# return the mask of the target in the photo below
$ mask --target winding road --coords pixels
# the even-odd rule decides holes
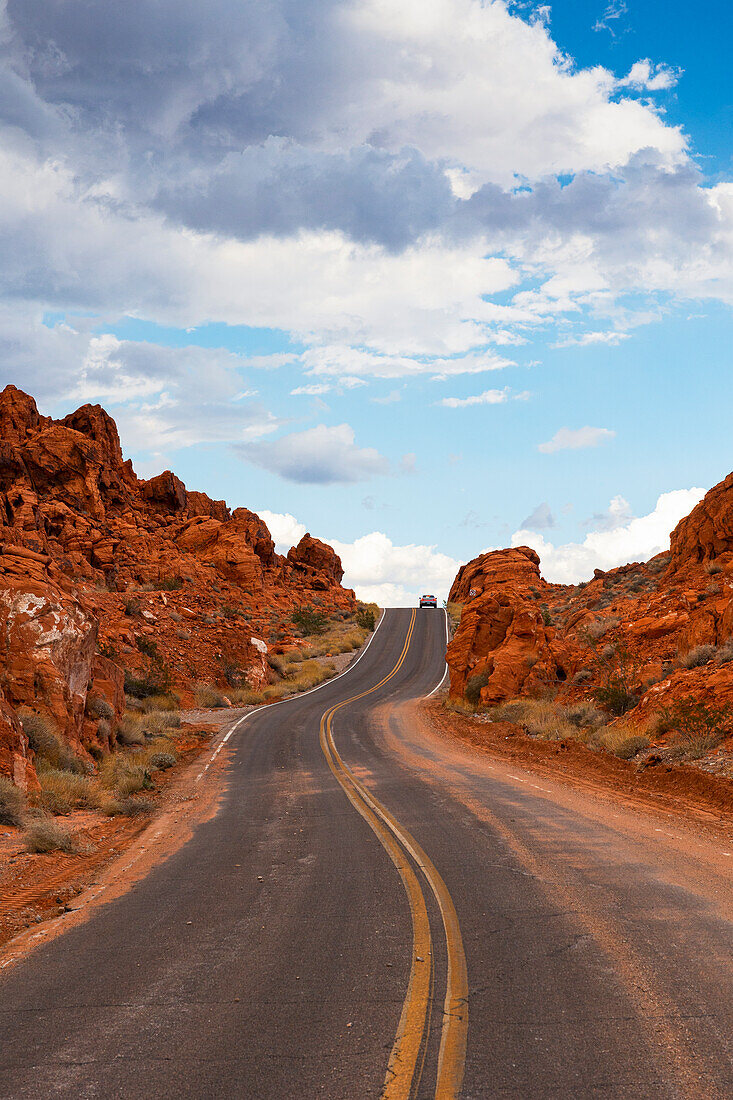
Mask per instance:
[[[437,737],[416,702],[437,687],[444,673],[445,617],[440,611],[387,610],[369,646],[345,674],[309,693],[249,714],[225,744],[227,788],[217,813],[129,892],[97,908],[90,919],[40,948],[0,976],[0,1096],[7,1098],[328,1098],[332,1100],[499,1097],[724,1098],[733,1097],[733,844],[720,824],[681,821],[502,763]]]

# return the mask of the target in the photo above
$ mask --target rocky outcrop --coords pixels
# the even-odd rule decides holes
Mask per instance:
[[[245,507],[231,512],[226,503],[188,489],[171,471],[140,481],[123,455],[115,422],[99,405],[86,405],[58,421],[40,415],[32,398],[10,385],[0,395],[0,688],[0,773],[33,785],[32,754],[15,715],[19,706],[46,713],[77,752],[105,750],[114,740],[114,720],[100,720],[89,700],[103,699],[117,718],[124,707],[124,676],[155,673],[185,691],[197,680],[220,679],[235,666],[250,683],[259,685],[266,679],[268,639],[277,644],[292,609],[317,599],[324,609],[354,608],[354,593],[341,588],[342,566],[331,548],[307,535],[288,559],[277,554],[266,523]]]
[[[464,695],[470,680],[477,700],[486,705],[493,704],[566,676],[564,646],[555,638],[555,631],[545,623],[546,613],[535,597],[545,598],[550,588],[540,576],[538,554],[528,546],[486,553],[463,567],[456,578],[449,597],[450,603],[463,603],[460,627],[448,648],[447,659],[451,674],[451,692]]]
[[[326,590],[330,587],[340,585],[343,575],[342,561],[330,546],[306,533],[297,545],[289,551],[287,559],[295,576],[303,580],[306,585],[318,591]]]
[[[461,609],[461,619],[448,649],[451,696],[458,698],[468,695],[486,706],[522,695],[551,696],[563,702],[595,697],[599,689],[621,675],[639,720],[680,699],[706,700],[733,707],[733,473],[712,489],[671,534],[670,551],[645,563],[632,563],[607,572],[598,569],[588,583],[573,586],[547,584],[541,577],[539,557],[526,546],[481,555],[460,569],[448,598]]]

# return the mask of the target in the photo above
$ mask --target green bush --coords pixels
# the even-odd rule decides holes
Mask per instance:
[[[606,682],[596,689],[594,696],[599,706],[614,716],[621,716],[626,713],[636,705],[637,697],[631,690],[622,675],[613,672],[607,677]]]
[[[305,636],[324,634],[328,626],[328,620],[325,614],[316,610],[312,607],[302,608],[292,613],[291,620],[297,629]]]
[[[5,776],[0,776],[0,825],[13,826],[20,826],[23,822],[24,813],[26,808],[26,801],[24,792]]]
[[[360,605],[357,609],[354,617],[356,624],[361,628],[373,632],[376,622],[377,614],[373,608],[365,605]]]

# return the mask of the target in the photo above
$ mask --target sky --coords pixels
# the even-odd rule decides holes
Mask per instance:
[[[170,467],[192,488],[260,512],[283,551],[308,531],[334,545],[360,598],[407,606],[423,591],[445,598],[458,566],[484,550],[527,543],[539,551],[547,580],[569,583],[666,549],[670,530],[733,465],[730,436],[733,275],[732,79],[728,53],[733,17],[727,0],[698,5],[654,0],[230,0],[86,0],[0,0],[0,380],[31,391],[43,412],[61,416],[86,401],[103,404],[118,422],[124,450],[142,478]]]

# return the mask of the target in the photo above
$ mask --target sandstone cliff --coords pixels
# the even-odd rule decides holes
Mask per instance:
[[[548,584],[541,578],[539,557],[531,548],[522,547],[486,553],[461,567],[448,600],[461,609],[461,619],[448,649],[451,695],[456,698],[468,696],[485,707],[521,696],[551,697],[563,703],[596,699],[609,685],[627,694],[618,709],[626,711],[629,722],[640,722],[680,701],[704,702],[722,708],[733,706],[733,473],[709,492],[671,534],[670,551],[645,563],[632,563],[607,572],[597,570],[589,583],[570,586]]]
[[[148,480],[140,480],[123,456],[115,421],[98,405],[86,405],[59,421],[40,415],[33,398],[10,385],[0,395],[0,772],[24,787],[35,782],[32,755],[17,718],[19,707],[46,712],[76,752],[104,751],[114,738],[114,723],[99,718],[90,702],[102,698],[117,719],[124,707],[124,676],[157,674],[167,683],[186,691],[195,680],[218,680],[235,664],[255,687],[265,679],[267,645],[276,650],[286,640],[290,612],[312,602],[325,610],[354,609],[354,594],[341,587],[343,567],[331,548],[308,535],[286,557],[276,554],[267,525],[254,513],[189,490],[170,470]]]

